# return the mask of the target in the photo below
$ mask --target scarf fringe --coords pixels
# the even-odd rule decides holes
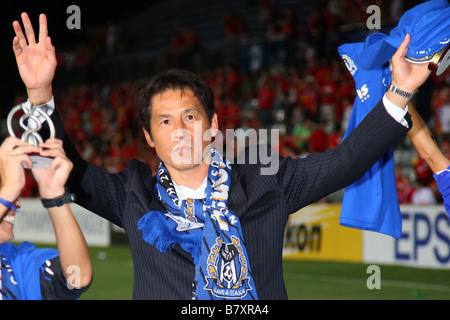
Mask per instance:
[[[199,232],[193,232],[189,233],[176,231],[175,228],[168,228],[167,222],[164,216],[164,213],[157,211],[150,211],[139,219],[137,226],[138,230],[142,231],[143,239],[147,242],[153,245],[160,251],[164,253],[170,252],[176,243],[180,245],[182,249],[190,253],[194,260],[194,264],[197,264],[200,256],[202,234]]]

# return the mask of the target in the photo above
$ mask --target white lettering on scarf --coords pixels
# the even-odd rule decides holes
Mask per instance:
[[[182,232],[193,229],[199,228],[203,228],[204,224],[203,223],[193,222],[178,215],[174,215],[171,213],[166,213],[165,215],[170,218],[177,223],[176,231]]]

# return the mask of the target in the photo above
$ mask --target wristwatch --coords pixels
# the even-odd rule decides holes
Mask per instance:
[[[396,94],[408,99],[410,99],[419,91],[417,90],[414,92],[409,92],[401,89],[397,87],[393,84],[391,83],[389,87],[389,90]]]
[[[51,199],[40,198],[42,203],[45,208],[60,207],[67,203],[71,203],[75,201],[77,199],[76,198],[75,194],[66,191],[64,195]]]

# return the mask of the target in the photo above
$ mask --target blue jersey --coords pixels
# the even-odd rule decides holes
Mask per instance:
[[[21,300],[42,300],[41,287],[41,280],[40,273],[41,269],[46,262],[58,256],[58,251],[54,249],[38,249],[32,244],[27,241],[18,246],[8,243],[0,244],[0,252],[2,256],[2,292],[7,287],[9,292],[3,292],[4,297]]]
[[[345,138],[383,97],[392,79],[389,61],[407,34],[411,34],[411,41],[408,47],[407,56],[413,60],[425,59],[446,47],[450,41],[450,8],[447,0],[432,0],[419,5],[406,12],[400,20],[398,26],[393,29],[390,34],[376,33],[367,37],[364,43],[344,44],[338,48],[339,53],[346,64],[354,79],[357,95]],[[395,166],[392,147],[361,179],[346,188],[342,205],[340,220],[341,225],[359,229],[375,231],[399,238],[401,234],[402,224],[395,179]]]

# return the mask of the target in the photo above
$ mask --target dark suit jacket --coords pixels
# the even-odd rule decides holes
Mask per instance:
[[[355,130],[338,147],[320,154],[313,154],[303,159],[279,158],[279,169],[276,175],[260,175],[261,164],[233,164],[228,206],[240,219],[256,287],[260,299],[287,299],[282,270],[282,253],[285,228],[289,215],[310,204],[356,181],[374,164],[387,149],[395,144],[408,130],[388,115],[381,101]],[[142,239],[142,233],[137,230],[137,222],[143,215],[152,210],[164,210],[154,193],[154,178],[150,169],[146,164],[133,160],[120,172],[112,174],[81,159],[75,148],[66,135],[56,111],[52,116],[57,130],[57,137],[63,140],[66,153],[75,165],[68,183],[69,188],[77,194],[77,201],[80,205],[125,229],[130,243],[134,266],[134,299],[191,299],[194,276],[194,266],[190,255],[177,246],[170,253],[164,254]],[[406,116],[411,128],[409,115]]]

